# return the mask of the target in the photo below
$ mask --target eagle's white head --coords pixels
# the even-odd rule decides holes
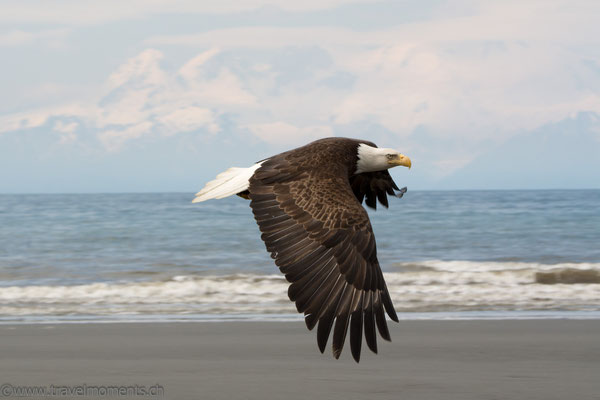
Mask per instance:
[[[367,172],[382,171],[397,166],[405,166],[409,168],[411,167],[411,162],[410,158],[393,149],[385,148],[377,148],[361,143],[358,147],[358,158],[356,174]]]

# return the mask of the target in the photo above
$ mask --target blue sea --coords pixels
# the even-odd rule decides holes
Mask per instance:
[[[266,251],[247,201],[237,197],[192,204],[192,193],[142,193],[134,194],[48,194],[0,195],[0,322],[39,322],[258,319],[301,319],[287,296],[287,284]],[[498,191],[410,191],[401,199],[391,199],[390,208],[369,212],[377,240],[378,254],[395,307],[402,318],[598,318],[600,314],[600,190]]]

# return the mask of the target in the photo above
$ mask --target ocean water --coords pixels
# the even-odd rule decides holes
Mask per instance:
[[[247,201],[237,197],[192,204],[192,193],[158,193],[154,194],[72,194],[0,195],[0,321],[61,321],[250,319],[255,318],[283,319],[300,318],[287,297],[287,283],[266,252]],[[600,190],[415,192],[409,190],[403,199],[391,199],[390,208],[369,212],[377,240],[379,258],[396,308],[404,318],[527,317],[600,317]]]

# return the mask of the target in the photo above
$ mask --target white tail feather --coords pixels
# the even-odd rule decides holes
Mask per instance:
[[[248,168],[243,168],[233,167],[221,173],[213,180],[207,183],[202,190],[197,193],[195,199],[191,202],[196,203],[211,199],[219,199],[240,193],[248,189],[249,185],[249,180],[253,175],[256,170],[260,167],[262,163],[258,163]]]

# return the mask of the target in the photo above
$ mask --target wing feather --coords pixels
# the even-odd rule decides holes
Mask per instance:
[[[328,308],[326,313],[322,315],[319,321],[317,331],[317,340],[319,348],[322,354],[325,349],[336,315],[337,305],[338,305],[343,294],[346,290],[349,285],[345,282],[340,286],[341,292],[339,292],[335,298],[335,306]]]
[[[326,295],[325,299],[310,308],[318,310],[310,313],[305,318],[307,326],[311,331],[313,329],[317,321],[318,321],[331,311],[331,312],[335,312],[336,307],[339,296],[341,292],[345,287],[347,283],[341,274],[337,274],[331,290]]]
[[[387,170],[381,171],[362,173],[353,175],[350,179],[350,184],[354,194],[359,203],[362,203],[366,197],[365,204],[371,208],[376,209],[377,199],[384,207],[388,208],[389,206],[387,195],[401,197],[401,195],[396,195],[394,190],[400,190]]]
[[[295,301],[298,308],[299,312],[303,312],[304,308],[303,306],[310,298],[323,284],[326,279],[335,269],[335,260],[329,259],[326,263],[319,265],[308,272],[301,278],[289,286],[288,293],[290,300]]]
[[[385,317],[384,310],[381,306],[381,304],[377,298],[378,297],[376,294],[376,299],[374,310],[375,308],[375,318],[378,329],[380,334],[384,340],[391,341],[391,339]]]
[[[321,275],[322,280],[316,281],[301,294],[296,301],[297,308],[299,312],[305,312],[312,304],[312,308],[316,308],[316,303],[311,300],[316,296],[321,295],[327,291],[330,285],[332,285],[335,281],[336,276],[335,274],[335,265],[326,267]]]
[[[352,300],[356,293],[356,289],[348,285],[346,290],[340,300],[338,307],[333,335],[333,354],[336,359],[340,356],[343,348],[348,327],[350,315],[349,311]]]
[[[377,353],[377,344],[375,322],[374,310],[373,303],[373,292],[369,291],[367,298],[367,303],[365,307],[364,320],[365,339],[369,348],[372,352]]]
[[[322,353],[333,330],[332,348],[334,357],[339,358],[349,330],[352,357],[358,362],[360,358],[363,332],[369,349],[377,353],[376,329],[385,340],[391,340],[384,313],[398,321],[377,260],[375,239],[368,216],[360,203],[364,197],[367,205],[372,206],[377,199],[386,206],[386,194],[395,184],[387,182],[384,175],[381,181],[373,183],[364,177],[353,180],[330,169],[302,167],[292,155],[285,153],[263,162],[251,179],[248,190],[254,215],[262,233],[261,237],[276,264],[291,283],[288,290],[288,297],[296,303],[298,311],[304,313],[307,327],[312,330],[317,325],[317,344]]]
[[[352,355],[356,362],[359,362],[362,344],[363,318],[364,312],[362,307],[364,295],[361,292],[358,307],[351,315],[350,332],[350,339],[351,351]]]

